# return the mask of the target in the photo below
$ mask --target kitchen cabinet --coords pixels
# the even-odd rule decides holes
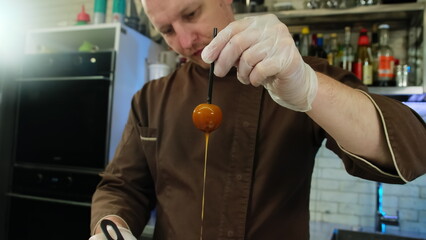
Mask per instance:
[[[424,30],[425,22],[425,2],[420,2],[416,3],[383,4],[368,6],[362,6],[344,9],[312,9],[277,11],[270,11],[289,27],[290,32],[295,33],[300,33],[302,26],[309,26],[311,32],[317,32],[328,33],[335,32],[343,34],[345,26],[351,26],[352,32],[352,45],[356,47],[356,40],[358,36],[358,31],[361,27],[365,27],[371,31],[371,26],[374,24],[389,23],[391,27],[391,38],[398,38],[394,48],[396,57],[401,59],[411,67],[410,79],[410,83],[408,87],[370,87],[370,92],[386,95],[402,95],[421,94],[426,92],[426,61],[422,58],[426,55],[426,50],[423,46],[423,39],[425,39],[426,33]],[[249,16],[263,14],[265,13],[245,13],[236,15],[237,19]]]

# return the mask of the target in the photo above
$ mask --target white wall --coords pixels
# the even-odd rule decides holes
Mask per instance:
[[[83,4],[85,6],[85,10],[90,16],[93,19],[94,0],[15,0],[11,3],[20,8],[20,16],[24,29],[39,28],[75,25],[77,16]],[[106,13],[107,22],[111,22],[113,0],[107,0],[107,15]],[[135,3],[140,13],[141,5],[140,0],[135,0]]]
[[[311,220],[342,224],[346,224],[355,228],[368,228],[372,229],[374,226],[374,220],[376,196],[376,183],[353,177],[345,172],[342,161],[332,152],[323,146],[317,155],[311,188],[311,201],[310,205],[311,215]],[[395,227],[391,226],[387,228],[390,231],[398,231],[422,233],[426,233],[426,175],[425,175],[405,185],[398,185],[384,184],[383,189],[383,210],[389,215],[396,215],[396,211],[399,210],[400,218],[400,227]]]
[[[375,200],[375,183],[351,177],[344,170],[341,162],[332,152],[322,148],[317,157],[312,185],[311,204],[311,220],[343,224],[359,227],[374,227]],[[18,24],[19,31],[12,32],[17,36],[22,37],[25,29],[75,25],[76,15],[80,12],[82,3],[86,8],[86,12],[93,16],[94,0],[16,0],[7,2],[20,11],[13,13],[11,24]],[[400,210],[401,223],[400,230],[405,231],[426,233],[426,175],[404,186],[394,185],[384,185],[384,210],[389,214],[394,215],[396,210]],[[112,0],[108,0],[107,21],[111,20]],[[303,0],[292,0],[295,7],[301,6]],[[266,5],[270,5],[276,0],[266,0]],[[139,10],[141,8],[140,2],[136,1]]]

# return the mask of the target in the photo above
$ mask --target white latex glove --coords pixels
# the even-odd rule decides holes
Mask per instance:
[[[296,111],[306,112],[312,108],[311,105],[316,95],[318,87],[318,82],[317,77],[313,69],[304,62],[300,54],[286,25],[279,21],[275,15],[271,14],[261,16],[249,17],[233,22],[221,31],[218,34],[203,51],[201,56],[204,61],[208,63],[215,61],[215,75],[222,77],[226,75],[232,66],[237,66],[237,76],[240,82],[257,86],[263,85],[268,91],[274,101],[283,106]]]
[[[118,228],[124,239],[125,240],[137,240],[133,235],[130,230],[127,229],[122,227],[118,227]],[[89,240],[105,240],[107,239],[103,233],[101,232],[90,237]],[[115,239],[117,239],[117,237],[112,227],[111,226],[107,226],[107,229],[110,234],[110,236],[114,238]]]

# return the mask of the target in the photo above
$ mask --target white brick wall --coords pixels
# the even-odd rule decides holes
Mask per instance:
[[[374,224],[376,183],[350,176],[344,169],[343,163],[337,157],[334,153],[330,151],[323,146],[318,153],[315,165],[311,189],[311,197],[310,208],[312,221],[320,221],[339,224],[345,224],[357,228],[373,228]],[[400,227],[388,227],[388,230],[422,233],[426,233],[426,176],[423,176],[405,185],[399,185],[383,184],[384,197],[383,198],[383,210],[389,215],[396,215],[396,211],[399,210],[400,220]]]

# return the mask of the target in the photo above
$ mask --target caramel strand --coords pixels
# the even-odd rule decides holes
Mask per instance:
[[[203,179],[203,187],[202,191],[201,216],[201,225],[200,236],[200,240],[204,239],[203,238],[203,225],[204,219],[205,193],[206,179],[207,161],[209,136],[209,133],[205,133],[205,155],[204,160]]]

